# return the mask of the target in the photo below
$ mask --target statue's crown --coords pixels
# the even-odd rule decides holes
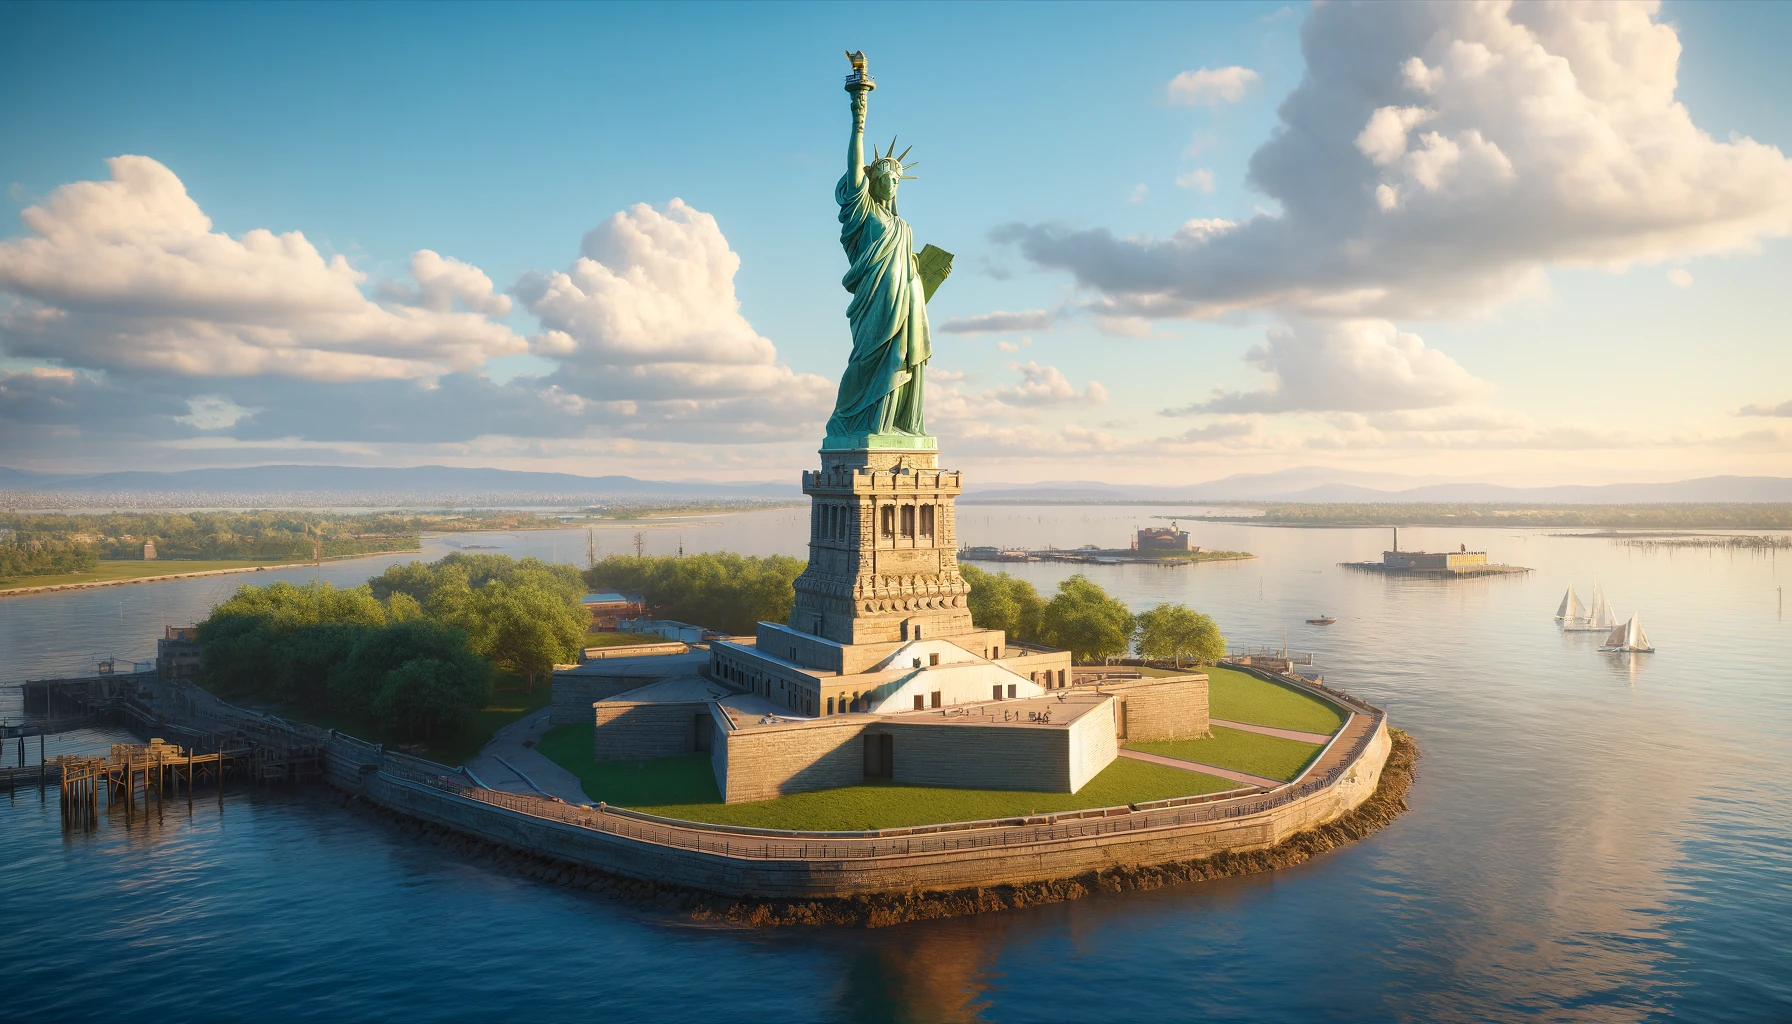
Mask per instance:
[[[902,180],[912,180],[919,177],[903,173],[908,169],[919,165],[919,161],[907,164],[902,161],[912,149],[912,146],[905,149],[900,156],[893,155],[897,137],[893,136],[891,145],[881,157],[874,142],[873,147],[873,161],[865,167],[866,175],[874,175],[882,171],[887,171]]]

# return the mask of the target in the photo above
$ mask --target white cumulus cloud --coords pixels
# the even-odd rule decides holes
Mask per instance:
[[[1084,390],[1078,391],[1057,367],[1031,361],[1026,363],[1010,363],[1009,368],[1018,371],[1022,378],[1019,385],[996,388],[993,397],[1005,403],[1018,406],[1044,406],[1083,401],[1093,404],[1105,403],[1108,396],[1107,390],[1099,382],[1091,381]]]
[[[1238,65],[1213,69],[1203,67],[1197,70],[1184,71],[1175,76],[1166,87],[1168,96],[1172,103],[1191,106],[1216,106],[1240,101],[1260,77],[1255,71]]]
[[[1214,175],[1212,170],[1208,168],[1198,168],[1193,171],[1177,175],[1176,184],[1182,188],[1191,188],[1206,193],[1212,193],[1214,189]]]
[[[1280,205],[1223,232],[1120,237],[1107,230],[1074,230],[1054,225],[1011,225],[995,232],[1039,265],[1066,270],[1097,293],[1107,315],[1209,317],[1248,307],[1338,317],[1442,317],[1481,312],[1532,286],[1550,265],[1613,267],[1741,249],[1792,231],[1792,163],[1778,149],[1741,135],[1714,140],[1675,98],[1680,40],[1653,3],[1539,4],[1414,2],[1315,5],[1302,26],[1306,76],[1279,108],[1282,126],[1251,158],[1250,181]]]
[[[478,269],[424,250],[415,256],[416,287],[395,286],[384,301],[373,301],[360,288],[366,277],[339,255],[326,259],[302,233],[254,229],[237,238],[216,230],[173,171],[149,157],[127,155],[110,159],[111,179],[65,184],[21,214],[27,234],[0,243],[0,291],[13,297],[0,306],[0,343],[9,354],[102,370],[196,377],[284,376],[329,381],[417,378],[478,366],[491,357],[525,351],[524,339],[487,318],[509,308]]]
[[[537,351],[562,361],[552,380],[567,391],[591,400],[621,399],[695,401],[750,396],[825,415],[832,386],[817,375],[797,374],[778,360],[774,343],[759,334],[741,313],[734,282],[740,263],[713,216],[674,198],[661,210],[642,203],[612,216],[584,236],[580,255],[566,271],[525,274],[515,289],[525,308],[539,319],[545,331],[532,340]]]
[[[1428,409],[1458,404],[1492,392],[1491,385],[1476,378],[1446,354],[1426,346],[1421,338],[1384,320],[1296,321],[1288,327],[1269,330],[1264,342],[1250,348],[1244,356],[1249,363],[1274,378],[1268,389],[1248,392],[1221,391],[1210,399],[1165,412],[1170,415],[1209,413],[1265,413],[1307,410],[1369,412]]]

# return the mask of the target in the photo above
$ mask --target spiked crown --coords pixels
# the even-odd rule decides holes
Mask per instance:
[[[894,149],[897,138],[893,136],[891,145],[880,157],[874,142],[873,147],[873,161],[863,169],[868,176],[874,176],[886,172],[891,173],[900,180],[915,180],[918,176],[904,174],[906,170],[919,165],[919,160],[905,165],[903,161],[911,150],[912,146],[905,149],[900,156],[894,155]]]

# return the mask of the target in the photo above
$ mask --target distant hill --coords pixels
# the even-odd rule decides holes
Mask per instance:
[[[390,504],[453,501],[459,504],[501,504],[506,499],[534,498],[550,504],[584,500],[659,498],[678,499],[798,499],[802,493],[795,482],[653,481],[618,475],[596,476],[447,466],[365,467],[277,465],[239,468],[73,474],[46,473],[0,467],[0,490],[71,496],[163,495],[240,504],[252,499],[272,504],[327,497],[339,504]],[[1524,502],[1585,504],[1733,502],[1792,502],[1792,478],[1719,476],[1673,482],[1521,487],[1300,466],[1272,473],[1240,474],[1201,483],[1173,486],[1134,485],[1087,481],[968,485],[963,500],[967,503],[1065,502],[1103,504],[1138,502],[1198,503],[1239,501],[1489,503]]]
[[[626,476],[587,477],[569,474],[439,466],[399,467],[361,467],[277,465],[224,469],[203,469],[165,472],[131,471],[90,474],[41,473],[0,467],[0,488],[18,491],[51,491],[65,494],[184,493],[215,495],[266,495],[287,494],[459,496],[474,495],[559,495],[563,496],[784,498],[800,496],[800,488],[792,483],[726,483],[643,480]]]
[[[1704,502],[1792,502],[1792,478],[1719,476],[1672,482],[1516,487],[1474,482],[1447,482],[1397,475],[1328,470],[1322,467],[1301,467],[1272,473],[1234,475],[1217,480],[1181,486],[1147,486],[1075,481],[965,487],[965,503],[1078,502],[1092,503],[1281,501],[1366,503],[1373,502],[1531,502],[1573,504],[1683,503]]]

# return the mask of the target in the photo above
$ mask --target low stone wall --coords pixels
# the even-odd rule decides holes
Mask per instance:
[[[1115,807],[1098,816],[1051,817],[939,831],[905,830],[896,836],[769,832],[682,823],[626,812],[582,808],[551,800],[478,789],[446,773],[430,776],[389,760],[366,778],[364,794],[387,807],[486,840],[623,877],[738,897],[839,898],[887,892],[934,892],[1035,883],[1104,871],[1196,860],[1218,854],[1257,851],[1349,813],[1373,794],[1391,746],[1385,723],[1380,721],[1355,758],[1323,782],[1264,794],[1143,811]]]
[[[711,763],[725,766],[716,775],[725,803],[749,802],[791,794],[857,784],[864,780],[862,736],[871,720],[862,716],[846,715],[816,723],[728,732],[716,738],[725,748]]]
[[[1115,724],[1118,735],[1129,742],[1150,742],[1201,738],[1209,733],[1209,678],[1201,672],[1180,677],[1149,677],[1136,680],[1104,681],[1098,685],[1099,692],[1113,694],[1116,700]]]
[[[709,659],[707,652],[690,652],[619,656],[594,661],[569,669],[555,672],[552,678],[552,701],[550,719],[553,724],[582,725],[592,722],[592,705],[621,693],[672,677],[698,674]]]
[[[894,781],[916,785],[1005,790],[1071,791],[1071,729],[905,723],[894,720],[877,722],[866,729],[868,735],[887,733],[892,737]],[[1104,717],[1093,711],[1083,717]]]
[[[882,893],[928,893],[1031,884],[1268,849],[1288,838],[1345,816],[1374,794],[1392,745],[1383,713],[1335,691],[1326,691],[1327,698],[1372,722],[1335,769],[1273,791],[1228,798],[1199,797],[1038,817],[853,833],[784,832],[682,822],[618,809],[582,807],[555,799],[487,790],[465,771],[402,755],[333,731],[324,740],[327,782],[393,811],[486,841],[627,879],[736,897],[795,899],[849,898]],[[873,722],[847,717],[835,729],[765,730],[717,736],[714,756],[725,764],[731,742],[755,745],[753,761],[775,765],[780,744],[791,745],[782,784],[766,773],[754,783],[768,790],[815,772],[834,773],[827,785],[850,784],[863,775],[862,734]],[[1091,713],[1090,750],[1113,731],[1109,718]],[[269,718],[264,725],[310,736],[312,730]],[[814,749],[827,735],[831,749]]]
[[[688,754],[696,751],[699,737],[696,722],[701,719],[705,732],[711,727],[710,702],[665,703],[602,701],[595,705],[594,757],[597,761],[644,760]]]

